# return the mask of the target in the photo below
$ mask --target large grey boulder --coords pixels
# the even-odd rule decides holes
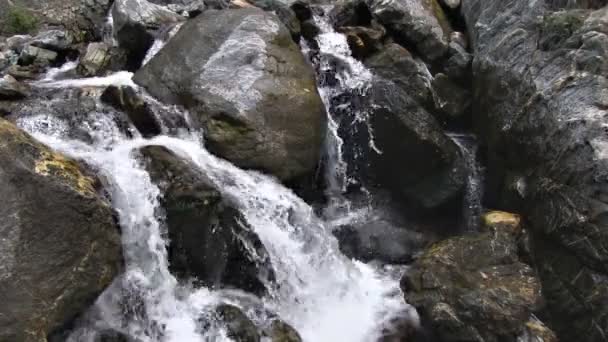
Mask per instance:
[[[120,233],[111,207],[107,200],[99,194],[99,181],[88,174],[83,166],[49,149],[4,119],[0,121],[0,191],[3,201],[0,211],[0,300],[0,341],[18,341],[31,342],[46,341],[47,335],[67,324],[78,315],[84,312],[120,271],[122,262]]]
[[[207,149],[243,168],[260,170],[274,175],[284,180],[294,179],[314,172],[324,134],[325,122],[325,110],[316,88],[313,71],[277,16],[254,8],[217,11],[207,11],[186,23],[158,54],[135,75],[134,81],[143,86],[153,95],[164,102],[183,105],[189,109],[198,123],[204,127]]]
[[[532,247],[547,303],[549,322],[563,341],[602,341],[608,336],[608,266],[608,161],[606,127],[608,123],[608,8],[592,10],[599,3],[591,1],[568,2],[568,10],[563,10],[566,1],[513,1],[463,0],[462,9],[471,37],[474,56],[474,119],[479,134],[487,144],[489,193],[500,194],[490,199],[494,205],[519,207],[524,211],[532,232]]]

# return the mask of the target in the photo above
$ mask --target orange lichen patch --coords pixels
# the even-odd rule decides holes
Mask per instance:
[[[521,217],[516,214],[500,211],[491,211],[486,213],[482,217],[482,221],[485,228],[489,230],[504,230],[516,234],[521,232]]]

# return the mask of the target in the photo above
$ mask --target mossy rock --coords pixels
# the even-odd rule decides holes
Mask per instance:
[[[554,50],[564,46],[564,45],[568,40],[577,30],[581,28],[589,13],[588,11],[580,10],[572,10],[570,11],[564,11],[556,12],[545,15],[542,22],[540,42],[539,44],[542,50]]]

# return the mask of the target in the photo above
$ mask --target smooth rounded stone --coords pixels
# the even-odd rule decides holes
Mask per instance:
[[[365,60],[365,66],[369,68],[375,74],[393,82],[400,88],[421,105],[425,106],[432,103],[432,94],[430,85],[433,78],[427,66],[421,60],[414,57],[409,51],[397,44],[393,43],[389,43],[377,53]]]
[[[7,37],[6,43],[7,49],[12,50],[18,53],[22,53],[21,52],[26,45],[31,41],[32,37],[33,36],[27,35],[15,35],[8,38]]]
[[[160,29],[165,26],[169,26],[185,20],[184,17],[172,11],[165,7],[143,0],[116,0],[112,8],[114,38],[118,41],[119,46],[127,52],[127,62],[129,70],[134,71],[138,69],[143,61],[149,49],[153,44],[155,37],[153,32]]]
[[[292,327],[286,323],[278,319],[274,319],[269,325],[267,329],[263,330],[264,335],[268,337],[271,342],[301,342],[302,339],[297,331]]]
[[[608,116],[608,84],[606,80],[608,69],[608,29],[605,18],[608,14],[608,8],[593,10],[580,9],[556,11],[546,1],[533,3],[523,0],[507,3],[497,0],[469,0],[463,2],[461,8],[471,39],[473,53],[474,123],[486,149],[484,154],[488,157],[486,167],[487,191],[496,207],[518,208],[530,232],[533,259],[541,279],[546,304],[545,313],[547,323],[555,329],[560,340],[585,342],[600,341],[608,335],[608,249],[608,188],[605,181],[608,177],[606,125]]]
[[[461,47],[466,50],[469,46],[467,37],[464,33],[457,31],[455,31],[450,34],[450,43],[455,43],[459,45]]]
[[[4,77],[0,79],[0,100],[17,100],[22,99],[28,96],[30,92],[29,87],[25,84],[18,81],[13,77],[9,75],[5,75]]]
[[[315,172],[325,131],[326,113],[316,87],[313,70],[291,38],[290,34],[276,15],[256,9],[228,10],[221,11],[207,11],[183,25],[180,30],[153,59],[135,74],[134,81],[145,88],[155,97],[166,103],[182,105],[189,109],[196,124],[204,128],[206,143],[208,150],[242,168],[259,170],[273,175],[283,180],[292,180],[309,175]]]
[[[406,46],[415,46],[417,51],[424,60],[431,61],[435,61],[441,59],[446,54],[448,47],[449,39],[452,29],[450,24],[443,10],[436,0],[389,1],[373,0],[368,2],[369,8],[374,18],[391,32],[397,42]]]
[[[442,4],[452,9],[456,9],[460,6],[461,2],[461,0],[440,0]]]
[[[59,29],[68,33],[73,39],[74,43],[79,43],[101,39],[108,11],[111,5],[112,0],[47,0],[43,1],[35,0],[0,0],[0,13],[9,13],[10,8],[16,5],[27,9],[27,15],[33,19],[35,23],[34,31],[41,29]],[[10,27],[0,26],[0,35],[7,33],[6,30],[10,31]]]
[[[237,342],[257,342],[261,341],[260,333],[254,323],[237,307],[224,304],[218,307],[216,311],[220,319],[224,324],[230,338]]]
[[[203,173],[188,162],[181,159],[163,147],[151,146],[141,149],[148,170],[154,183],[158,185],[164,195],[161,203],[165,212],[170,244],[168,248],[171,272],[183,279],[195,278],[204,285],[213,288],[233,287],[262,296],[266,291],[263,280],[272,280],[274,275],[268,254],[258,237],[250,228],[238,210],[231,206],[213,186]]]
[[[108,201],[101,193],[100,182],[81,164],[53,151],[5,120],[0,120],[0,192],[4,201],[0,211],[0,236],[0,297],[0,341],[45,341],[50,332],[62,327],[91,306],[98,296],[122,270],[121,239],[114,213]]]
[[[365,220],[349,225],[340,227],[333,231],[339,242],[341,252],[347,256],[365,262],[376,261],[387,264],[406,264],[411,262],[416,254],[428,243],[428,239],[425,235],[415,231],[411,231],[402,226],[397,225],[389,220],[381,218],[376,218],[371,220]]]
[[[481,218],[483,225],[483,229],[491,231],[507,231],[512,233],[517,234],[521,233],[522,229],[521,222],[521,218],[519,215],[502,211],[490,211],[483,214]]]
[[[450,78],[444,74],[440,73],[435,76],[431,84],[433,91],[433,97],[436,109],[451,119],[460,119],[467,115],[471,111],[472,95],[471,91],[449,79]]]
[[[512,340],[524,330],[532,312],[540,308],[541,298],[541,286],[534,269],[518,260],[516,237],[505,229],[493,232],[471,234],[450,238],[432,245],[410,268],[402,280],[402,286],[407,302],[415,306],[424,322],[444,341],[493,341]]]

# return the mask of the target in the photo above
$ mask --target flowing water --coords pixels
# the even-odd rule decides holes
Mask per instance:
[[[87,140],[73,140],[68,136],[67,123],[43,113],[18,119],[18,125],[52,148],[86,162],[94,168],[106,182],[113,206],[119,214],[126,268],[124,273],[100,298],[87,319],[70,337],[71,342],[92,342],[97,332],[107,329],[118,331],[142,342],[159,342],[230,341],[224,328],[212,315],[215,306],[224,302],[239,306],[256,322],[266,319],[262,312],[273,312],[297,329],[306,342],[375,342],[397,317],[418,324],[416,311],[405,303],[399,285],[400,270],[385,269],[351,260],[342,255],[331,232],[331,221],[349,219],[348,206],[336,211],[328,218],[319,218],[309,205],[274,179],[256,172],[242,170],[228,162],[212,155],[204,148],[200,132],[190,129],[188,134],[170,134],[164,129],[164,135],[149,139],[125,134],[108,112],[92,111],[79,124],[90,134]],[[276,276],[273,284],[268,284],[269,294],[262,298],[253,298],[234,291],[212,290],[181,283],[169,272],[167,252],[166,228],[160,205],[161,191],[152,181],[138,156],[137,150],[148,145],[163,146],[189,161],[209,178],[217,190],[240,211],[268,251]],[[335,86],[325,85],[319,90],[330,111],[332,98],[344,92],[364,94],[371,74],[351,58],[344,37],[326,28],[318,41],[325,57],[332,55],[346,62],[350,70],[335,74],[339,81]],[[332,198],[340,198],[345,191],[348,181],[337,122],[330,116],[327,151],[329,169],[328,176]],[[71,80],[44,80],[35,85],[41,88],[100,87],[111,85],[134,85],[128,72],[120,72],[106,77]],[[262,306],[265,310],[252,310],[255,305]],[[188,115],[182,111],[186,124]]]

